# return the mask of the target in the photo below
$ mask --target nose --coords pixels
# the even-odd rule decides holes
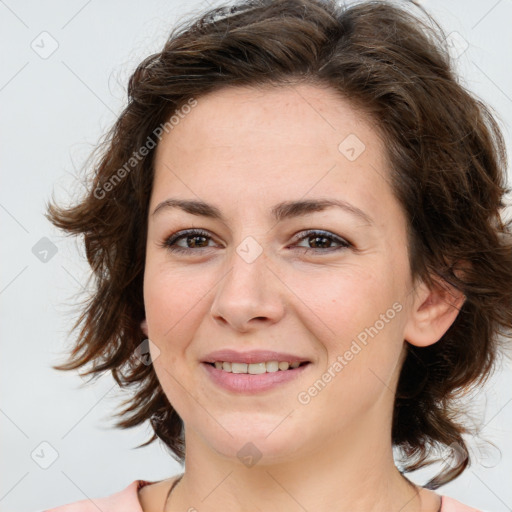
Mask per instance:
[[[277,276],[275,271],[268,266],[268,259],[263,252],[253,261],[248,261],[234,251],[228,263],[228,269],[215,290],[215,296],[210,310],[213,320],[225,326],[227,325],[240,332],[246,332],[263,325],[271,325],[279,321],[284,316],[283,291],[284,286]]]

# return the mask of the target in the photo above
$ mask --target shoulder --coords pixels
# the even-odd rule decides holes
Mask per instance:
[[[442,505],[441,512],[485,512],[485,511],[471,507],[465,504],[460,502],[455,499],[445,495],[442,495]]]
[[[163,509],[169,490],[175,481],[183,475],[176,475],[168,479],[159,481],[153,483],[147,482],[143,483],[138,493],[138,497],[141,508],[141,512],[144,512],[150,510],[156,510]]]
[[[138,492],[142,487],[154,483],[144,480],[135,480],[123,489],[111,495],[103,497],[86,499],[49,509],[46,509],[42,512],[98,512],[99,509],[103,512],[143,512],[138,496]]]

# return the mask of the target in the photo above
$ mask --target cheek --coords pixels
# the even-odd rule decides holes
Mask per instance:
[[[309,398],[312,404],[300,409],[302,414],[317,412],[327,424],[335,425],[339,429],[362,417],[382,399],[391,399],[394,379],[403,342],[401,335],[403,308],[399,301],[398,291],[393,285],[392,277],[384,272],[355,271],[350,274],[344,274],[344,278],[315,279],[310,284],[324,285],[313,295],[318,299],[307,304],[316,315],[304,311],[303,317],[311,320],[309,327],[318,342],[318,346],[325,351],[327,358],[323,360],[316,373],[298,398],[300,403]],[[315,320],[318,315],[322,322]]]
[[[169,340],[173,340],[173,346],[179,345],[181,340],[185,341],[191,338],[193,326],[199,315],[205,314],[203,310],[206,306],[208,293],[214,286],[215,282],[207,271],[197,272],[185,271],[170,267],[168,263],[157,265],[147,265],[144,278],[144,301],[147,321],[150,328],[150,338],[165,350],[169,347]]]
[[[156,265],[150,261],[146,268],[144,278],[144,301],[149,330],[149,338],[158,348],[158,356],[153,358],[156,375],[168,399],[183,418],[190,414],[190,395],[183,392],[184,386],[191,391],[195,388],[189,384],[190,376],[184,362],[188,355],[187,349],[197,332],[197,327],[207,312],[207,294],[214,284],[214,280],[209,281],[209,272],[187,272],[171,267],[167,261]]]
[[[335,380],[346,389],[354,386],[366,388],[370,395],[382,388],[382,381],[387,383],[391,378],[403,344],[401,335],[403,308],[392,265],[375,264],[362,267],[338,268],[328,273],[320,273],[306,277],[302,276],[293,289],[297,292],[297,296],[305,299],[296,303],[300,310],[297,314],[318,342],[318,347],[326,353],[326,358],[318,372],[330,371],[338,376]],[[360,395],[362,389],[355,394]]]
[[[393,302],[394,291],[388,278],[390,272],[378,269],[383,265],[375,264],[360,266],[353,265],[335,268],[312,274],[305,274],[290,276],[294,283],[293,289],[300,300],[297,304],[302,308],[301,318],[309,323],[308,328],[317,335],[320,340],[336,348],[338,344],[342,349],[344,344],[379,319],[379,314],[390,308]]]

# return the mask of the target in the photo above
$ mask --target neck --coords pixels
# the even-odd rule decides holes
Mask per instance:
[[[264,464],[260,461],[252,467],[246,467],[237,460],[222,457],[204,444],[202,439],[193,432],[187,432],[187,451],[184,476],[172,493],[165,508],[166,512],[177,510],[189,510],[237,512],[244,510],[279,510],[285,512],[303,510],[321,512],[340,510],[375,512],[399,511],[404,512],[436,511],[438,508],[425,508],[417,488],[400,474],[394,463],[390,443],[388,433],[375,437],[375,426],[359,429],[357,436],[345,436],[323,441],[322,445],[314,447],[309,453],[303,452],[291,461]]]

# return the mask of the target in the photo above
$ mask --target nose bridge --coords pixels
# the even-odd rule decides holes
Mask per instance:
[[[279,292],[277,288],[276,278],[267,266],[268,258],[263,247],[252,236],[247,236],[238,246],[234,247],[227,258],[227,271],[216,289],[211,310],[214,317],[221,317],[227,322],[240,329],[253,318],[266,319],[273,322],[277,321],[281,314],[283,309]]]

